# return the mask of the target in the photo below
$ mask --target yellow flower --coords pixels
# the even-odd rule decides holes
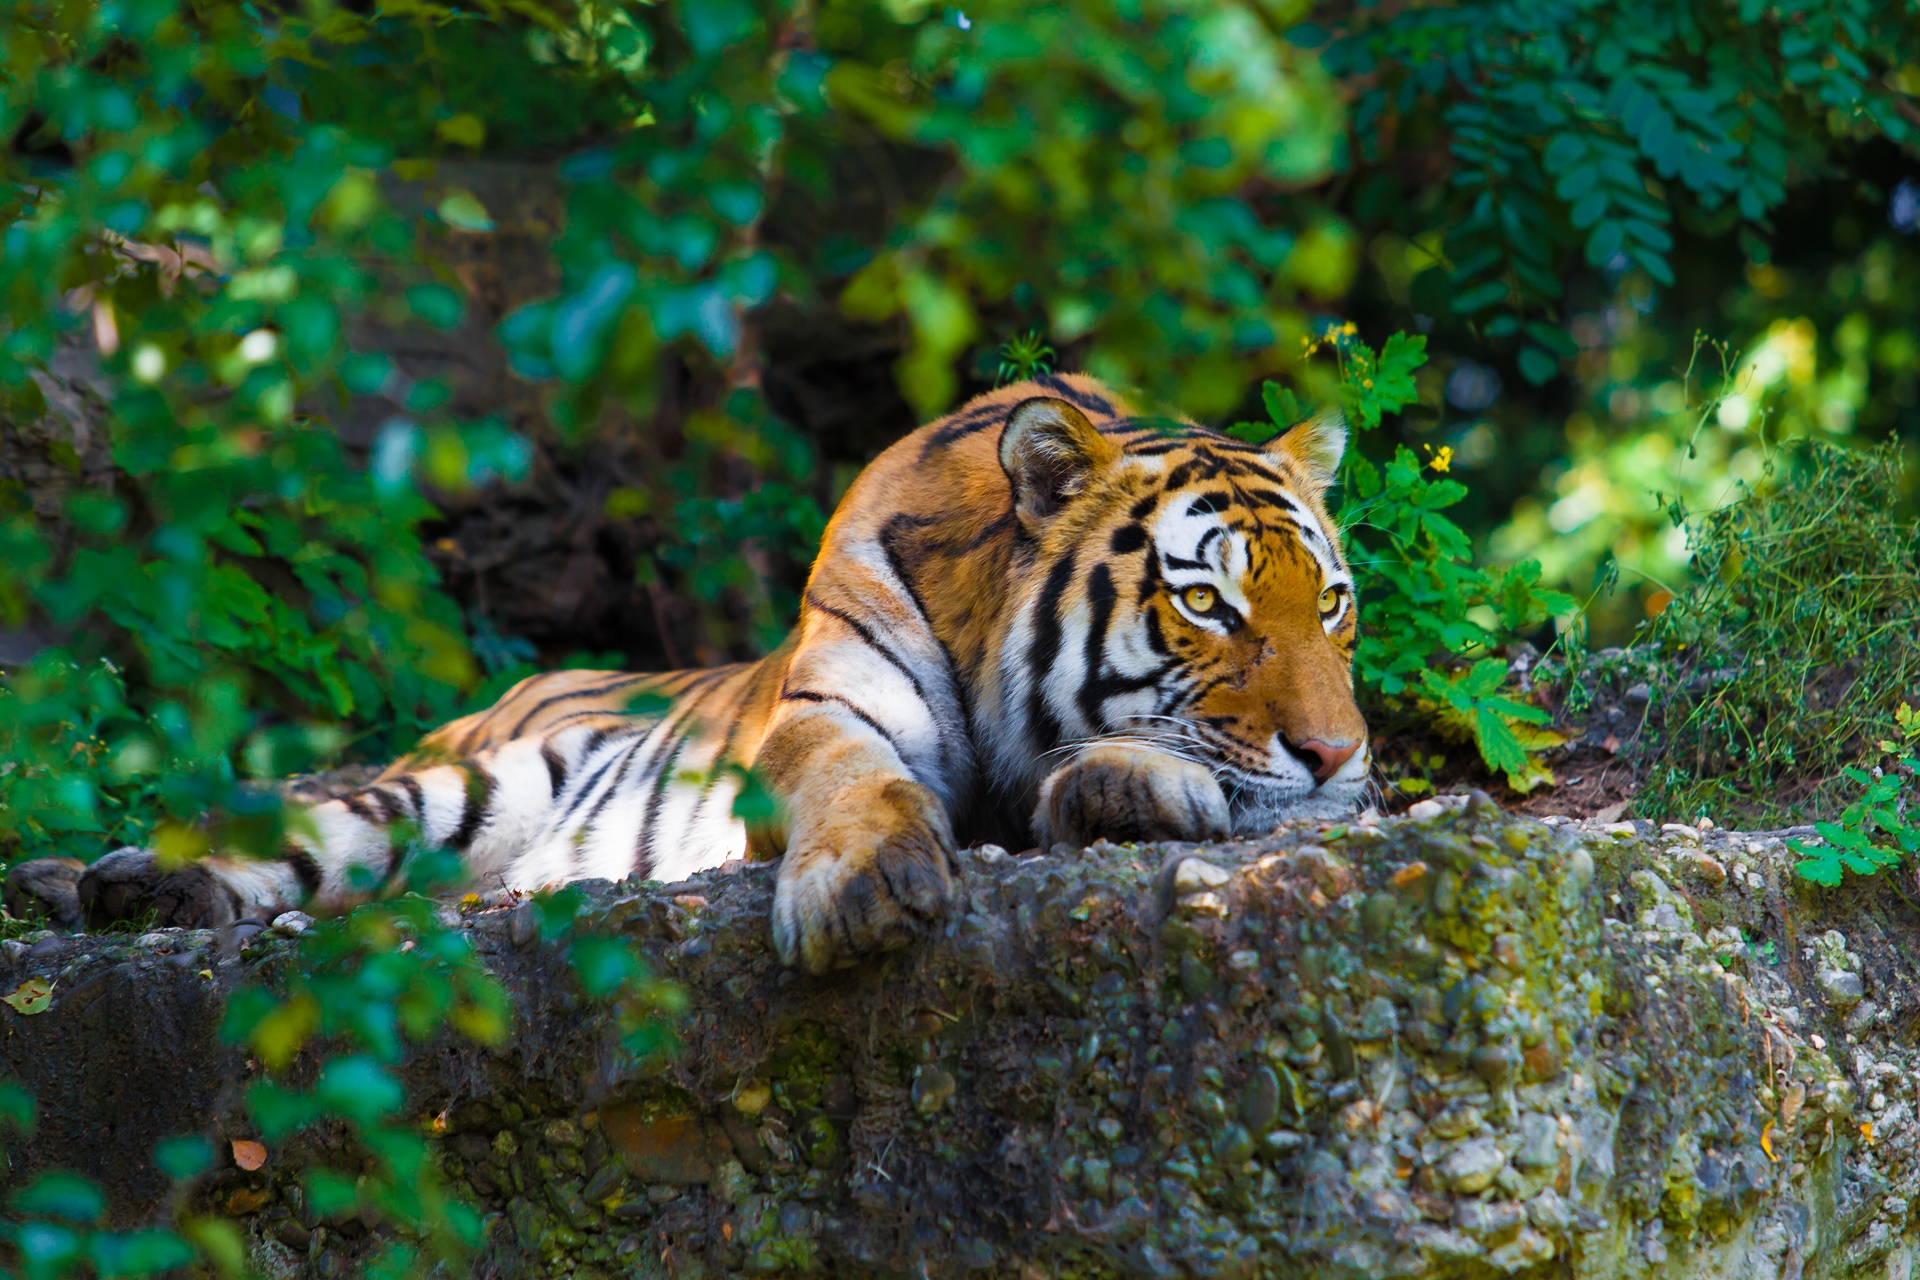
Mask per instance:
[[[1429,464],[1432,469],[1439,473],[1445,473],[1449,471],[1454,452],[1450,446],[1442,446],[1436,451]]]

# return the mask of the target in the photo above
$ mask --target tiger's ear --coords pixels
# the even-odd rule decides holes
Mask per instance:
[[[1102,435],[1082,412],[1064,400],[1034,397],[1017,405],[1010,415],[999,442],[999,459],[1011,482],[1016,514],[1023,526],[1033,532],[1084,488],[1093,471],[1120,458],[1120,449]]]
[[[1304,470],[1321,492],[1332,485],[1348,443],[1349,433],[1343,414],[1337,408],[1326,410],[1294,426],[1265,446],[1269,454],[1288,458]]]

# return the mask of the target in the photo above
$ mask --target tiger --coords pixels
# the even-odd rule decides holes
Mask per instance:
[[[164,924],[205,927],[302,908],[339,910],[405,886],[404,834],[457,852],[469,882],[523,892],[586,879],[678,881],[736,858],[778,859],[771,935],[785,964],[815,974],[902,946],[936,927],[956,907],[960,849],[987,842],[1046,851],[1107,841],[1205,841],[1263,833],[1292,818],[1334,818],[1353,811],[1370,779],[1368,730],[1354,695],[1356,588],[1325,500],[1348,440],[1338,412],[1312,418],[1259,445],[1183,419],[1146,418],[1092,376],[1050,373],[984,394],[895,442],[857,476],[828,523],[791,633],[760,661],[662,674],[569,670],[526,678],[488,709],[447,723],[364,787],[303,809],[277,858],[219,857],[171,867],[146,848],[120,848],[81,870],[21,864],[15,890],[57,899],[91,922],[153,913]],[[735,813],[750,774],[771,801],[750,820]]]

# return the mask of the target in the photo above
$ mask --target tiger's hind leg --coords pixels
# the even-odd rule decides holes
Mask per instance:
[[[151,916],[156,927],[215,928],[249,918],[265,921],[303,904],[304,894],[300,878],[286,859],[261,861],[216,857],[168,868],[152,850],[129,846],[113,851],[87,867],[78,878],[76,893],[80,922],[95,930],[113,923]]]
[[[44,919],[57,928],[72,929],[79,927],[83,914],[77,891],[78,883],[86,865],[76,858],[46,857],[17,864],[8,870],[3,892],[6,913],[19,920]]]
[[[21,864],[9,878],[9,897],[45,885],[37,899],[64,906],[63,925],[92,927],[150,916],[157,926],[216,927],[247,918],[266,920],[291,909],[337,910],[404,887],[408,839],[460,853],[468,881],[480,880],[526,848],[545,827],[556,794],[584,755],[626,717],[611,716],[486,748],[469,760],[390,773],[353,793],[306,808],[295,817],[289,839],[277,857],[255,858],[212,856],[181,866],[168,866],[151,850],[129,847],[113,851],[88,867],[34,870],[42,860]],[[62,882],[72,876],[72,903],[63,897]]]

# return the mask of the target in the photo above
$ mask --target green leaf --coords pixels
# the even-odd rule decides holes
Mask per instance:
[[[106,1197],[92,1181],[65,1170],[43,1173],[28,1185],[14,1192],[9,1198],[9,1205],[16,1213],[57,1218],[81,1224],[94,1222],[105,1212]]]
[[[406,296],[413,313],[437,329],[450,330],[459,323],[463,309],[463,304],[458,294],[444,285],[424,284],[408,289]]]
[[[588,996],[597,1000],[609,998],[627,984],[643,975],[645,967],[630,946],[613,939],[595,936],[576,938],[572,945],[572,964]]]
[[[1427,363],[1426,336],[1395,331],[1388,339],[1379,356],[1374,393],[1388,411],[1397,411],[1417,399],[1417,388],[1414,377],[1415,372]]]
[[[1226,430],[1226,435],[1250,444],[1264,444],[1278,436],[1281,432],[1269,422],[1243,422],[1232,423]]]
[[[1475,711],[1476,744],[1484,761],[1491,770],[1503,774],[1524,772],[1528,764],[1525,750],[1504,719],[1493,708],[1481,707]]]
[[[1828,887],[1837,887],[1842,883],[1844,872],[1839,860],[1829,851],[1806,848],[1790,840],[1789,844],[1795,851],[1811,855],[1796,862],[1794,868],[1797,875],[1808,881]]]
[[[1482,311],[1505,299],[1509,291],[1507,284],[1499,280],[1491,280],[1467,289],[1452,297],[1451,306],[1456,315],[1470,316]]]
[[[443,222],[457,230],[475,233],[492,232],[496,227],[484,206],[473,194],[463,190],[454,190],[441,199],[436,208],[437,213]]]
[[[1262,386],[1262,396],[1263,404],[1274,426],[1283,430],[1310,417],[1310,407],[1302,404],[1290,390],[1273,381],[1265,381]],[[1264,441],[1251,441],[1258,444]]]
[[[1559,362],[1553,355],[1537,346],[1528,345],[1522,348],[1518,356],[1518,366],[1523,377],[1534,386],[1543,385],[1559,375]]]
[[[204,1135],[190,1135],[164,1139],[155,1148],[155,1163],[167,1177],[177,1182],[193,1178],[211,1166],[214,1155],[212,1145]]]

